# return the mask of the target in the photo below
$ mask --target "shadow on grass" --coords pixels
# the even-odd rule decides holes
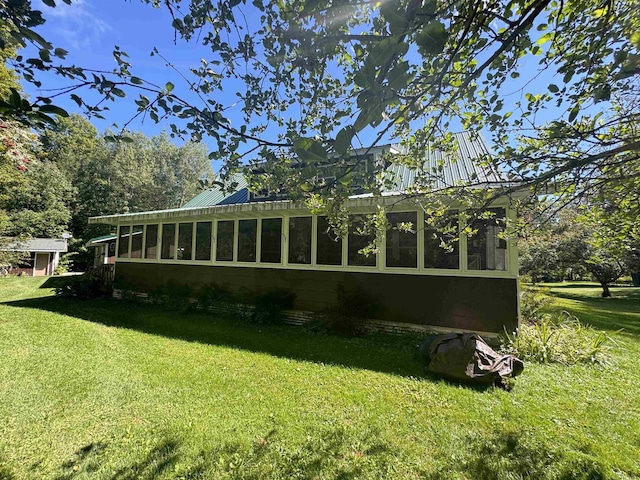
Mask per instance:
[[[37,309],[65,315],[108,326],[130,329],[165,337],[268,354],[275,356],[305,361],[338,365],[406,376],[422,376],[421,364],[417,352],[418,338],[410,336],[374,335],[361,338],[347,338],[325,335],[315,335],[293,326],[272,326],[253,324],[213,314],[198,312],[174,313],[155,306],[108,298],[87,300],[52,296],[32,299],[4,302],[6,306]]]
[[[446,465],[437,472],[420,476],[423,478],[436,479],[461,476],[467,478],[494,480],[509,478],[525,478],[567,480],[580,479],[598,480],[608,478],[606,467],[599,463],[587,452],[573,450],[569,448],[562,450],[551,450],[542,444],[527,444],[527,436],[519,432],[502,431],[479,437],[475,435],[469,438],[469,448],[465,450],[465,457],[454,464]]]
[[[348,432],[341,426],[310,434],[301,444],[291,444],[280,438],[275,428],[250,443],[228,442],[197,450],[188,450],[176,439],[162,439],[139,458],[131,460],[130,464],[118,467],[115,471],[106,471],[108,464],[118,464],[103,443],[89,444],[77,450],[71,459],[63,463],[59,469],[61,473],[53,478],[57,480],[70,480],[81,476],[94,475],[111,480],[151,480],[164,475],[182,479],[229,478],[259,479],[264,478],[318,478],[330,471],[330,478],[341,479],[358,478],[362,472],[361,459],[382,463],[392,460],[395,454],[381,439],[381,432],[372,430],[361,432]]]
[[[174,466],[179,459],[178,442],[174,440],[164,440],[158,443],[145,454],[143,458],[129,465],[119,468],[113,472],[109,472],[107,476],[102,475],[99,477],[111,480],[153,480]],[[76,451],[71,459],[63,463],[59,469],[63,472],[53,478],[57,480],[71,480],[79,476],[95,475],[102,469],[103,463],[112,459],[103,457],[107,447],[102,443],[90,443]]]
[[[255,479],[270,478],[324,478],[343,479],[362,478],[365,468],[371,469],[376,463],[384,464],[393,460],[395,453],[381,439],[381,432],[369,431],[356,433],[357,438],[338,427],[308,436],[306,441],[297,445],[288,445],[278,438],[277,432],[274,428],[266,435],[249,445],[232,442],[209,449],[203,449],[180,477],[185,479],[222,477]]]
[[[625,292],[625,296],[616,296],[609,298],[593,297],[561,291],[552,291],[551,295],[557,298],[578,302],[567,309],[576,315],[582,323],[604,330],[615,331],[623,329],[626,334],[640,335],[640,288],[633,291]]]

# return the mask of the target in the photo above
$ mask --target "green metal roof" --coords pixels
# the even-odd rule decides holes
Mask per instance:
[[[221,188],[217,186],[213,187],[202,192],[182,206],[181,208],[186,208],[210,206],[227,203],[228,200],[234,197],[238,197],[238,193],[242,191],[246,191],[247,183],[246,179],[242,174],[238,173],[233,175],[231,181],[237,183],[236,191],[232,193],[223,193]],[[243,203],[248,201],[248,193],[245,201],[244,198],[235,198],[233,203]]]
[[[431,180],[429,187],[438,190],[465,185],[472,185],[478,188],[488,188],[508,184],[496,169],[479,165],[478,158],[492,154],[480,133],[471,132],[461,132],[453,134],[458,146],[456,154],[449,155],[435,148],[429,148],[425,155],[423,165],[417,170],[402,164],[391,164],[387,169],[387,173],[393,181],[393,186],[382,194],[386,196],[398,195],[408,191],[416,182],[418,178]],[[298,207],[287,200],[267,199],[260,201],[252,201],[247,182],[243,175],[239,173],[232,176],[232,181],[237,183],[236,191],[232,193],[225,193],[217,186],[202,192],[180,208],[155,211],[94,217],[89,220],[93,224],[113,224],[124,219],[131,221],[138,221],[161,218],[182,218],[186,216],[196,217],[205,214],[257,210],[263,208],[268,211]],[[350,201],[355,205],[362,201],[364,206],[370,200],[371,194],[363,194],[350,197]],[[376,147],[376,151],[389,151],[403,153],[396,144]]]
[[[389,194],[404,192],[414,186],[418,175],[426,176],[431,178],[433,188],[438,189],[473,183],[478,184],[495,184],[505,182],[497,171],[479,166],[476,160],[480,157],[491,154],[490,150],[480,134],[471,132],[461,132],[453,134],[458,145],[457,154],[452,158],[436,148],[429,148],[425,155],[425,159],[421,172],[404,164],[392,164],[387,169],[387,175],[393,179],[393,187],[385,192]],[[246,178],[239,173],[233,176],[231,181],[238,184],[235,193],[223,193],[220,187],[214,187],[201,193],[180,208],[187,208],[248,203],[250,199]],[[387,144],[378,149],[398,148]],[[442,164],[442,170],[437,169]]]
[[[403,164],[393,164],[387,168],[387,175],[394,180],[393,187],[387,191],[402,193],[415,185],[418,173],[433,180],[432,187],[437,190],[460,185],[479,184],[496,184],[505,182],[504,178],[494,169],[479,165],[477,159],[487,155],[491,155],[491,151],[480,134],[469,132],[461,132],[453,134],[458,146],[456,156],[452,158],[440,150],[433,148],[429,148],[425,155],[424,162],[420,173],[416,169]],[[437,169],[441,164],[442,170]]]

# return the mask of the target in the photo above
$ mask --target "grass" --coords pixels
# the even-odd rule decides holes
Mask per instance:
[[[0,278],[0,479],[46,478],[63,479],[241,478],[245,479],[290,478],[339,479],[357,478],[552,479],[640,478],[640,308],[637,289],[628,289],[625,298],[597,299],[597,286],[571,289],[556,284],[550,291],[572,313],[588,312],[588,322],[607,330],[625,345],[615,350],[612,364],[605,367],[528,364],[510,393],[497,389],[478,390],[425,378],[413,351],[415,339],[382,337],[355,339],[312,335],[293,327],[260,327],[202,314],[175,314],[144,306],[109,300],[76,300],[51,296],[52,279]],[[612,332],[625,325],[625,333]]]

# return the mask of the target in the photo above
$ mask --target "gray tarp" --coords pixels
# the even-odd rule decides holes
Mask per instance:
[[[496,352],[478,335],[474,333],[450,333],[433,337],[428,345],[423,345],[423,349],[427,355],[428,361],[426,371],[435,375],[443,377],[448,379],[480,384],[496,384],[501,385],[504,378],[515,377],[523,371],[524,363],[513,355],[502,355]]]

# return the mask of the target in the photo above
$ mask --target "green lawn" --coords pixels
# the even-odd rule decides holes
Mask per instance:
[[[572,289],[559,285],[551,289],[565,308],[586,316],[589,323],[608,330],[624,346],[616,349],[610,366],[543,366],[529,363],[510,393],[498,389],[478,390],[424,378],[413,350],[414,339],[384,337],[349,339],[308,334],[298,328],[254,326],[201,314],[175,314],[144,306],[110,300],[73,300],[52,296],[49,279],[0,278],[0,479],[76,479],[228,478],[401,479],[640,478],[640,289],[624,289],[625,297],[601,301],[594,286]]]

